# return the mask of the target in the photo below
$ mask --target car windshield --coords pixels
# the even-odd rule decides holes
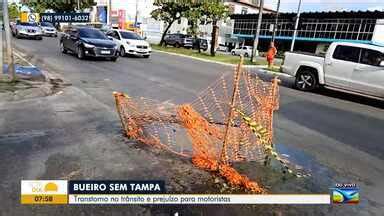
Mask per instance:
[[[37,23],[26,23],[22,22],[20,23],[19,24],[19,25],[24,26],[37,26]]]
[[[101,39],[108,39],[105,35],[105,34],[100,31],[96,29],[80,29],[79,32],[79,36],[83,38]]]
[[[127,39],[139,40],[143,40],[143,38],[141,38],[138,34],[131,32],[120,31],[120,33],[122,37],[122,38]]]
[[[41,26],[48,27],[54,27],[51,23],[43,22],[42,21]]]

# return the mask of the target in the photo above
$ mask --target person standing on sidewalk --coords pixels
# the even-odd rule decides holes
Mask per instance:
[[[271,69],[273,66],[274,59],[277,53],[277,50],[274,44],[274,42],[271,42],[266,56],[268,64],[268,68]]]

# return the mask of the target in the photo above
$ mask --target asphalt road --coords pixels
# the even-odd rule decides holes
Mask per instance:
[[[290,88],[292,84],[292,79],[282,77],[283,84],[280,90],[280,108],[277,112],[274,120],[276,143],[279,150],[291,156],[291,160],[308,169],[319,177],[319,183],[326,184],[331,187],[333,183],[357,183],[361,188],[361,203],[356,210],[363,215],[380,215],[384,210],[384,201],[382,197],[384,190],[384,143],[383,139],[384,119],[383,102],[328,90],[324,90],[314,93],[301,92]],[[46,38],[42,41],[24,40],[15,40],[16,47],[25,54],[30,61],[59,75],[67,82],[87,93],[91,97],[114,110],[114,104],[111,92],[116,91],[123,91],[132,96],[141,96],[178,104],[191,101],[197,93],[224,73],[231,73],[233,68],[217,64],[203,62],[187,58],[154,52],[150,59],[130,57],[120,58],[116,63],[102,60],[79,60],[72,55],[59,53],[58,40],[54,38]],[[256,69],[251,70],[265,79],[272,77]],[[329,189],[324,187],[324,193]]]

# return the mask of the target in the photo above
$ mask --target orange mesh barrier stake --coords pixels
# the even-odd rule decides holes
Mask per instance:
[[[238,90],[239,86],[239,82],[241,75],[241,70],[243,62],[243,56],[241,56],[240,59],[240,63],[239,63],[235,72],[235,74],[233,86],[233,92],[230,105],[229,108],[229,112],[227,121],[225,129],[224,140],[221,155],[220,162],[226,164],[228,164],[227,145],[228,145],[229,133],[229,128],[231,127],[234,110],[234,106],[236,101],[236,97],[235,96]]]

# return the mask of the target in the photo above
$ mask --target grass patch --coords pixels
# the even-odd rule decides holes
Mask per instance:
[[[181,54],[198,58],[209,60],[226,63],[233,64],[238,64],[240,59],[240,57],[239,56],[235,56],[217,53],[214,57],[212,56],[208,53],[204,52],[198,53],[198,51],[197,50],[181,48],[169,47],[164,47],[157,45],[152,45],[153,50],[157,50]],[[266,60],[256,59],[256,62],[252,62],[251,63],[250,58],[245,58],[244,61],[244,65],[266,65],[267,61]]]

